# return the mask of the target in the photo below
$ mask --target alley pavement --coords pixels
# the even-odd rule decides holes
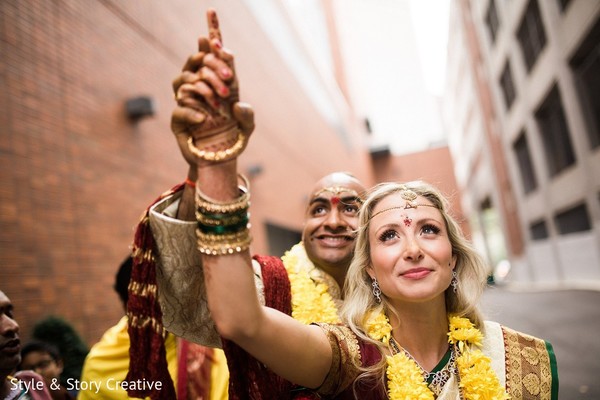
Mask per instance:
[[[559,379],[559,399],[564,400],[589,399],[600,399],[600,291],[590,290],[546,289],[542,290],[520,286],[518,288],[508,285],[494,285],[485,290],[482,301],[483,309],[486,319],[494,320],[513,329],[542,338],[550,342],[553,346],[557,360]]]

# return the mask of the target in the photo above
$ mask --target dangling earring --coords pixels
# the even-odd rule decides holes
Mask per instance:
[[[455,270],[452,271],[452,276],[451,285],[453,289],[453,292],[456,293],[457,291],[458,285],[459,283],[457,278],[457,274]]]
[[[381,303],[381,290],[379,286],[376,278],[372,278],[372,292],[375,298],[377,303]]]

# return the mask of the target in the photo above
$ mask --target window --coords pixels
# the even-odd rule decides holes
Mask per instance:
[[[498,29],[499,29],[499,22],[498,15],[496,9],[494,0],[490,0],[485,19],[489,32],[492,45],[495,41]]]
[[[522,132],[514,143],[513,147],[518,164],[520,172],[523,189],[526,194],[531,192],[537,188],[537,182],[531,159],[530,152],[525,132]]]
[[[534,240],[540,240],[548,238],[548,232],[547,225],[545,220],[541,220],[536,222],[531,223],[529,228],[530,232],[531,239]]]
[[[600,146],[600,20],[598,20],[571,59],[570,64],[577,83],[576,87],[581,100],[587,129],[586,129],[591,149],[596,148]]]
[[[538,5],[536,0],[530,0],[522,20],[519,26],[517,34],[528,72],[531,70],[544,46],[546,42],[546,37],[542,20]]]
[[[562,235],[577,232],[586,231],[591,229],[590,221],[586,205],[584,203],[555,215],[554,219],[559,233]]]
[[[515,87],[514,87],[512,75],[510,67],[510,62],[507,60],[503,71],[500,77],[500,83],[505,101],[506,109],[509,110],[516,96]]]
[[[486,197],[480,204],[480,215],[481,227],[489,260],[492,265],[496,265],[502,260],[507,259],[507,250],[501,223],[502,219],[497,209],[493,205],[490,197]]]
[[[544,146],[546,161],[550,176],[554,176],[575,162],[575,157],[572,146],[569,132],[563,109],[559,92],[556,84],[534,115],[538,124]]]
[[[570,0],[558,0],[559,6],[561,11],[564,12],[565,10],[568,6],[570,2]]]
[[[267,238],[269,246],[269,254],[271,254],[279,257],[283,256],[286,251],[301,240],[301,232],[295,231],[279,225],[267,222],[266,227]]]

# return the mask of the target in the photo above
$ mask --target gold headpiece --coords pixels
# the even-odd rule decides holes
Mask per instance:
[[[370,217],[369,221],[380,214],[391,210],[398,209],[405,209],[403,210],[414,208],[416,209],[420,206],[438,208],[437,206],[430,204],[418,203],[416,200],[418,196],[415,192],[403,185],[399,193],[402,199],[406,200],[405,206],[396,206],[392,207],[379,211]]]

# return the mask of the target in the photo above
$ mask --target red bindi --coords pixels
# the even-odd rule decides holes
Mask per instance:
[[[405,217],[403,221],[405,226],[410,227],[411,223],[412,223],[412,219],[406,216]]]
[[[334,206],[338,204],[339,202],[340,204],[341,199],[339,197],[335,196],[332,196],[330,202],[331,200],[332,205],[334,205]]]

